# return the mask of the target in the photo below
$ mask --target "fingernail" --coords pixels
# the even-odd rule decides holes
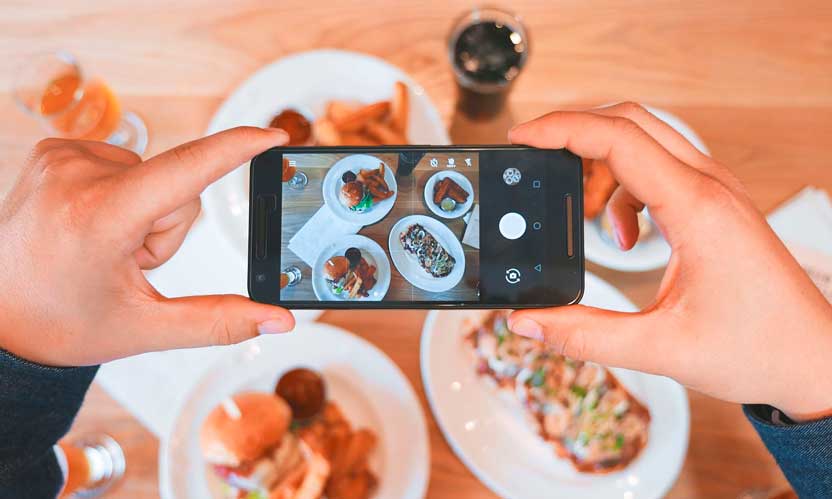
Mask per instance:
[[[517,321],[512,323],[510,329],[515,333],[537,340],[543,340],[543,334],[542,327],[536,322],[530,319],[522,318]]]
[[[258,324],[258,334],[262,335],[265,334],[275,334],[289,332],[285,321],[278,319],[273,319],[262,322]]]

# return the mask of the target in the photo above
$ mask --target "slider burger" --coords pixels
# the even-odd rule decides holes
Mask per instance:
[[[203,455],[215,473],[228,487],[226,497],[237,499],[316,499],[321,497],[329,472],[329,463],[319,454],[313,451],[299,438],[289,430],[292,417],[289,405],[280,397],[274,394],[258,392],[241,392],[233,397],[232,410],[223,404],[215,407],[204,421],[200,434],[200,442]]]
[[[366,191],[364,185],[360,182],[354,180],[343,184],[339,193],[339,199],[342,204],[351,210],[360,213],[366,211],[372,206],[373,200],[372,195]]]
[[[343,288],[345,284],[347,274],[350,269],[349,260],[343,256],[335,256],[325,261],[323,268],[323,273],[326,280],[334,292],[339,292],[338,290]]]

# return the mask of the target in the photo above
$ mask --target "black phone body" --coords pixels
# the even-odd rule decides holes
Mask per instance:
[[[382,146],[378,147],[317,147],[273,148],[253,158],[250,168],[250,192],[248,289],[251,299],[292,309],[537,308],[577,303],[583,295],[584,281],[582,168],[580,158],[565,150],[551,150],[517,146]],[[281,272],[288,269],[292,283],[281,289]],[[282,177],[298,173],[292,181],[284,182]]]

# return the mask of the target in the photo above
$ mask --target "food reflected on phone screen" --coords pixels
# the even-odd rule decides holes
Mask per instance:
[[[283,163],[294,172],[302,173],[307,181],[302,187],[285,181],[282,188],[281,231],[281,267],[298,267],[303,277],[297,284],[280,289],[280,301],[332,301],[439,302],[479,302],[480,268],[479,153],[475,151],[444,152],[416,151],[368,153],[285,153]]]

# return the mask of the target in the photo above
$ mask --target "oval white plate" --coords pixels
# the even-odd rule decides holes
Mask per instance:
[[[441,292],[449,290],[458,284],[464,275],[465,265],[465,255],[461,244],[448,227],[442,222],[430,217],[422,215],[412,215],[401,218],[392,228],[388,240],[388,247],[392,261],[399,272],[408,282],[421,289],[433,292]],[[421,267],[416,258],[405,251],[398,236],[407,230],[410,225],[418,223],[422,225],[443,247],[456,261],[454,268],[447,276],[440,278],[434,277]]]
[[[322,193],[325,204],[333,213],[337,217],[347,222],[365,225],[371,225],[381,220],[392,209],[398,194],[398,189],[395,175],[390,166],[377,157],[366,154],[355,154],[342,158],[329,168],[322,183]],[[373,205],[369,210],[359,213],[351,210],[342,204],[339,199],[340,190],[344,183],[341,178],[346,171],[351,171],[357,175],[361,169],[378,169],[380,162],[385,165],[384,179],[389,189],[393,191],[392,196]]]
[[[457,218],[462,216],[470,210],[473,205],[474,197],[474,189],[469,179],[460,173],[453,171],[441,171],[432,175],[426,183],[424,191],[424,198],[427,205],[431,212],[440,217],[451,219]],[[444,211],[433,202],[433,195],[434,187],[438,181],[442,180],[449,177],[453,180],[469,194],[467,201],[460,205],[458,204],[455,209],[449,212]]]
[[[585,220],[584,227],[584,250],[586,259],[605,267],[621,271],[636,272],[652,270],[666,266],[669,260],[671,253],[670,247],[656,227],[654,236],[638,243],[630,251],[622,251],[611,241],[605,237],[599,222],[595,220]],[[682,135],[702,153],[710,155],[709,150],[700,137],[682,120],[669,112],[656,108],[645,106],[647,110],[669,125]]]
[[[551,498],[556,497],[590,499],[651,499],[663,497],[675,481],[683,464],[687,449],[689,428],[689,411],[685,389],[671,379],[620,369],[613,369],[614,374],[651,412],[649,443],[639,456],[624,470],[602,475],[581,474],[574,470],[567,459],[559,459],[554,452],[525,421],[519,403],[505,397],[476,374],[472,354],[463,337],[465,321],[483,312],[434,311],[429,314],[423,330],[421,344],[421,371],[427,397],[436,420],[447,441],[456,454],[481,481],[501,497],[513,499]],[[591,274],[587,274],[583,304],[624,311],[632,311],[636,308],[613,287]]]
[[[349,235],[323,249],[318,257],[314,266],[312,282],[315,294],[319,300],[328,301],[353,301],[343,297],[335,295],[330,289],[323,274],[323,268],[326,261],[336,255],[343,256],[347,248],[354,247],[361,250],[363,257],[367,260],[368,264],[376,266],[376,283],[369,292],[369,296],[358,298],[357,301],[381,301],[388,291],[391,279],[390,265],[386,254],[380,245],[368,237],[359,235]]]
[[[314,116],[322,116],[327,100],[336,99],[368,103],[392,97],[394,82],[404,81],[409,88],[410,108],[408,135],[411,143],[444,145],[451,144],[444,123],[423,88],[398,68],[376,57],[340,50],[316,50],[291,55],[264,66],[244,82],[227,98],[214,115],[206,132],[210,134],[240,125],[266,126],[277,113],[286,108],[296,108]],[[247,256],[248,204],[248,163],[230,173],[209,188],[202,199],[207,216],[214,218],[231,244],[243,258]]]
[[[380,442],[369,463],[379,477],[379,487],[374,499],[424,498],[430,465],[426,425],[416,394],[401,371],[383,352],[368,342],[344,330],[324,324],[304,324],[289,335],[263,337],[243,344],[227,355],[199,381],[179,412],[172,432],[164,436],[160,448],[160,482],[164,499],[207,499],[216,496],[210,487],[214,478],[209,476],[199,448],[199,427],[209,411],[224,398],[240,390],[272,390],[280,374],[294,367],[307,366],[322,372],[327,384],[329,398],[337,402],[354,427],[371,427],[377,434]]]

